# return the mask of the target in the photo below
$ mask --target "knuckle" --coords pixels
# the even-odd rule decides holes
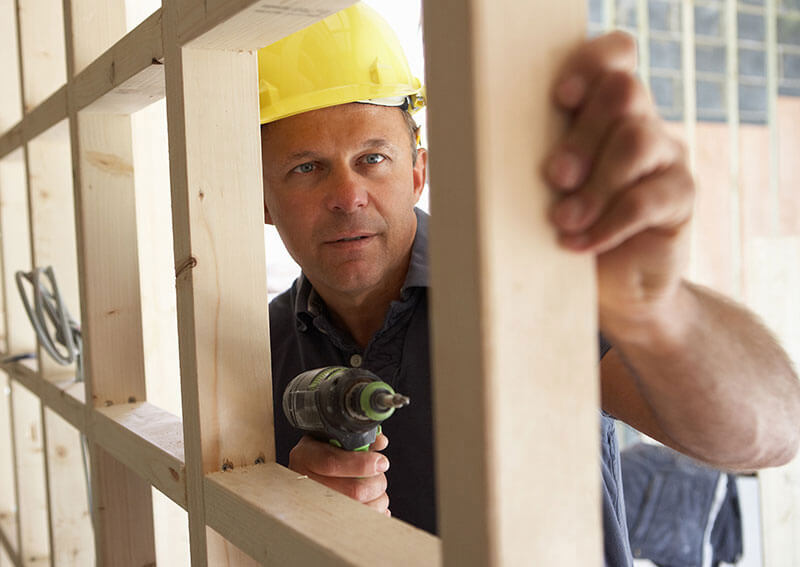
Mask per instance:
[[[621,122],[618,132],[618,142],[621,147],[621,151],[626,155],[637,156],[641,155],[645,147],[649,144],[650,140],[649,132],[642,122],[634,119],[631,119]]]
[[[350,497],[361,502],[369,502],[379,497],[382,491],[380,485],[376,483],[372,477],[368,479],[359,479],[349,484],[348,489]]]
[[[337,454],[332,451],[325,451],[320,453],[315,460],[314,470],[320,474],[328,476],[339,476],[341,469],[341,465]]]
[[[628,192],[622,204],[624,218],[632,220],[640,218],[646,214],[649,208],[650,200],[648,193],[641,190],[633,190]]]

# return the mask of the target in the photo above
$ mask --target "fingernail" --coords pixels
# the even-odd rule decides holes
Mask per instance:
[[[389,468],[389,459],[384,456],[380,456],[376,462],[376,470],[379,472],[386,472]]]
[[[583,168],[581,159],[575,153],[568,151],[561,151],[554,156],[550,162],[549,173],[551,180],[560,187],[564,189],[571,189],[576,187],[581,181]]]
[[[574,75],[559,83],[556,94],[559,102],[564,106],[569,108],[573,108],[580,104],[584,96],[586,89],[586,84],[583,78],[578,75]]]

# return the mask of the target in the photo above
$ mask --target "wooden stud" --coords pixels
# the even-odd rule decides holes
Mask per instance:
[[[729,161],[728,182],[730,217],[728,225],[730,230],[728,237],[730,244],[730,274],[731,282],[727,288],[731,296],[736,299],[741,298],[742,280],[743,276],[741,267],[742,247],[741,237],[740,188],[740,165],[739,146],[740,142],[739,88],[738,2],[734,0],[726,0],[724,8],[726,41],[726,80],[725,84],[726,100],[726,121],[728,128],[728,145]]]
[[[163,100],[132,115],[134,162],[134,176],[139,257],[145,375],[147,396],[149,402],[178,417],[182,414],[181,403],[174,268],[165,101]],[[159,490],[153,490],[153,500],[157,563],[169,565],[189,565],[188,517],[186,511],[175,504]]]
[[[259,458],[274,461],[269,370],[266,295],[262,219],[256,90],[245,87],[256,83],[254,54],[177,49],[168,57],[167,88],[176,94],[167,98],[170,144],[173,224],[177,287],[178,328],[181,351],[182,402],[187,456],[188,511],[192,560],[199,565],[227,565],[221,541],[212,538],[211,560],[207,559],[202,479],[205,473],[220,470],[225,460],[236,466],[250,465]]]
[[[74,210],[72,190],[72,170],[70,159],[69,132],[67,122],[63,121],[28,143],[28,178],[34,267],[53,267],[61,295],[68,310],[75,318],[79,318],[80,311],[76,251],[74,217],[70,213]],[[50,357],[44,349],[39,348],[40,369],[44,378],[63,375],[65,368]],[[68,369],[74,374],[76,365],[72,364]]]
[[[44,451],[39,399],[29,391],[16,382],[11,382],[12,426],[13,430],[16,470],[16,482],[20,506],[18,510],[19,552],[23,565],[41,567],[50,563],[48,512],[45,484],[43,451]]]
[[[549,3],[425,1],[424,6],[429,133],[432,156],[431,169],[431,245],[435,419],[440,520],[444,565],[600,565],[602,557],[598,463],[599,459],[596,294],[592,259],[560,250],[545,214],[552,196],[540,177],[540,164],[561,130],[562,119],[555,112],[549,90],[559,63],[584,38],[585,2]]]
[[[2,235],[0,249],[3,283],[3,313],[6,332],[6,354],[34,353],[36,346],[36,339],[18,296],[14,274],[19,269],[27,270],[31,264],[27,191],[23,150],[19,149],[0,160],[0,231]],[[8,554],[15,559],[15,564],[20,565],[19,556],[21,536],[20,531],[22,520],[18,513],[20,506],[20,492],[16,474],[22,461],[15,449],[15,442],[12,399],[8,396],[11,391],[6,375],[2,374],[4,428],[0,433],[4,438],[5,451],[8,465],[12,467],[11,474],[5,469],[3,488],[2,509],[0,513],[0,538]],[[23,480],[23,489],[27,486]]]
[[[63,17],[61,3],[50,0],[17,0],[18,25],[20,41],[20,50],[22,62],[22,77],[24,108],[26,113],[45,100],[66,82],[66,76]]]
[[[47,453],[46,457],[48,478],[50,510],[51,536],[51,548],[55,565],[67,567],[80,567],[93,564],[94,558],[93,535],[88,500],[88,463],[84,458],[82,447],[81,433],[54,412],[43,406]]]
[[[81,297],[81,313],[87,398],[87,418],[91,418],[91,408],[144,401],[145,391],[133,173],[131,120],[129,116],[79,111],[83,106],[79,88],[68,92],[68,110],[70,118],[74,166]],[[150,488],[147,482],[95,443],[91,443],[93,519],[97,562],[105,565],[136,566],[155,562],[154,534]],[[123,2],[108,3],[99,14],[106,25],[98,35],[91,17],[97,7],[82,0],[65,0],[65,20],[68,24],[67,58],[69,75],[84,64],[90,72],[89,62],[125,33],[125,11]],[[100,87],[111,89],[117,84],[115,51],[113,46],[101,65],[110,65],[111,75]]]
[[[795,292],[800,284],[800,234],[795,236],[754,238],[750,243],[751,257],[758,259],[758,269],[749,270],[746,289],[751,292],[748,303],[766,322],[775,332],[795,364],[800,360],[800,303]],[[797,565],[800,560],[800,542],[796,539],[800,529],[800,516],[796,513],[800,502],[798,487],[800,483],[800,458],[796,458],[793,462],[783,467],[759,471],[759,476],[764,565],[779,567]],[[781,297],[784,301],[776,302],[774,297]]]
[[[130,117],[87,113],[73,115],[73,143],[78,145],[73,152],[76,180],[78,233],[85,373],[88,405],[97,407],[145,400],[145,393],[133,176]],[[96,479],[93,488],[95,539],[98,560],[110,565],[142,565],[155,560],[152,509],[148,484],[97,446],[92,445],[92,471]]]
[[[22,107],[19,65],[16,8],[16,0],[0,0],[0,53],[5,54],[0,60],[0,75],[3,79],[0,83],[0,134],[4,133],[21,120],[22,116]]]
[[[15,486],[14,456],[12,438],[10,395],[10,387],[8,375],[0,370],[0,540],[9,553],[16,554],[17,548],[17,504]]]
[[[29,270],[31,265],[31,255],[29,233],[29,218],[24,153],[22,149],[18,149],[0,160],[0,235],[0,266],[2,270],[2,278],[4,327],[6,331],[6,353],[10,354],[31,353],[35,352],[36,338],[19,297],[15,277],[16,270]]]

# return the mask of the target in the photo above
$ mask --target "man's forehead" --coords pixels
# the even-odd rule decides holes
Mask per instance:
[[[310,146],[315,144],[342,143],[343,139],[355,145],[363,145],[369,142],[382,141],[390,144],[395,137],[404,135],[405,125],[401,109],[361,103],[346,104],[309,111],[279,120],[262,126],[262,140],[269,145],[271,150],[292,152],[297,150],[293,146]]]

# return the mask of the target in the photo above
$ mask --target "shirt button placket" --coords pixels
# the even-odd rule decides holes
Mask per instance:
[[[349,361],[351,366],[355,368],[359,368],[362,364],[363,363],[363,359],[361,355],[357,354],[353,354],[350,358]]]

